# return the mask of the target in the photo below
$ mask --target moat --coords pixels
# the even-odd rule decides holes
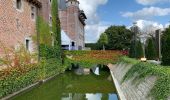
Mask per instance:
[[[96,75],[92,73],[91,73],[88,75],[77,75],[71,71],[67,71],[66,73],[56,76],[55,78],[45,83],[27,91],[12,98],[10,99],[13,100],[118,100],[117,93],[116,95],[116,90],[113,83],[112,78],[109,72],[107,71],[100,71],[100,75]]]

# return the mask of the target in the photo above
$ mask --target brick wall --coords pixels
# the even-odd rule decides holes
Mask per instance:
[[[15,48],[20,44],[25,44],[25,39],[28,38],[32,38],[30,37],[36,34],[36,21],[31,18],[31,8],[32,4],[27,2],[26,0],[22,0],[22,10],[17,10],[16,7],[16,0],[0,0],[0,41],[3,42],[4,45],[8,47]],[[31,42],[32,50],[33,52],[35,49],[35,42],[34,44],[32,40]],[[1,48],[1,55],[3,50]]]
[[[45,19],[48,24],[49,22],[49,18],[51,14],[51,4],[52,0],[51,1],[50,3],[50,0],[41,0],[42,6],[41,11],[41,15],[44,19],[44,21]]]

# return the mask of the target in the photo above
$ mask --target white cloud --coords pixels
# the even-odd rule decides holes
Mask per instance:
[[[86,43],[95,43],[99,38],[101,33],[102,33],[109,27],[107,25],[96,24],[92,25],[87,25],[86,28],[86,33],[89,33],[85,35],[86,39]]]
[[[85,30],[86,31],[85,34],[85,41],[88,42],[96,42],[101,33],[104,32],[104,31],[107,27],[107,25],[101,25],[100,18],[98,17],[97,10],[99,6],[104,5],[109,1],[107,0],[79,0],[80,4],[80,9],[84,10],[85,13],[87,17],[86,25],[87,23]]]
[[[166,23],[164,27],[164,28],[168,28],[170,25],[170,23]]]
[[[144,8],[135,12],[128,12],[122,13],[123,18],[124,17],[128,17],[136,20],[141,19],[149,19],[155,16],[163,16],[170,15],[170,8],[164,8],[154,7],[150,7],[148,8]]]
[[[142,42],[146,41],[146,38],[152,36],[150,35],[155,36],[155,31],[159,29],[162,30],[164,30],[164,26],[161,24],[160,24],[157,22],[146,20],[137,20],[136,23],[138,24],[136,24],[139,28],[140,32],[139,37],[143,37],[144,35],[145,39],[144,38],[140,38],[142,39]]]
[[[146,20],[137,20],[136,22],[137,24],[136,25],[138,26],[141,33],[140,37],[141,36],[146,36],[150,37],[150,35],[151,35],[155,36],[155,31],[159,29],[162,30],[164,29],[164,26],[161,24],[160,24],[157,22]]]
[[[137,25],[141,30],[145,30],[150,31],[148,30],[155,31],[157,29],[162,29],[163,27],[163,25],[158,23],[158,22],[151,21],[145,20],[137,20],[139,21],[135,21],[137,22]]]
[[[80,9],[83,9],[88,17],[90,18],[96,16],[96,11],[99,6],[102,5],[106,4],[108,0],[79,0],[80,4]]]
[[[170,0],[136,0],[137,2],[138,3],[144,5],[153,5],[159,3],[161,3],[170,2]]]

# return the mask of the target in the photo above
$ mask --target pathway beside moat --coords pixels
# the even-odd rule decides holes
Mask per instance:
[[[139,85],[136,85],[132,83],[132,80],[134,79],[131,79],[122,83],[122,80],[127,71],[133,66],[128,64],[122,63],[120,63],[115,65],[109,64],[108,65],[108,66],[111,72],[113,80],[114,80],[114,83],[117,89],[120,99],[121,100],[152,100],[154,99],[150,96],[147,95],[151,92],[150,91],[154,85],[155,81],[156,83],[157,78],[154,76],[152,76],[145,78],[145,81],[140,82]],[[169,100],[170,100],[170,98],[168,99]]]

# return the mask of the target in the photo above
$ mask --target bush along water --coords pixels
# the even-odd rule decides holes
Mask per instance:
[[[66,66],[62,65],[60,61],[59,61],[55,58],[51,58],[47,59],[42,57],[41,60],[42,61],[38,63],[36,54],[31,54],[23,47],[22,46],[19,50],[15,51],[13,49],[5,48],[6,47],[2,48],[5,50],[5,55],[4,57],[0,59],[1,65],[5,66],[6,68],[2,70],[0,70],[0,98],[17,91],[34,83],[54,75],[65,72]]]
[[[133,81],[137,86],[141,81],[145,81],[143,80],[148,76],[155,76],[157,77],[157,81],[156,81],[154,86],[151,90],[149,95],[148,93],[148,96],[152,96],[155,100],[166,100],[170,95],[170,68],[168,67],[158,65],[142,62],[137,61],[129,58],[125,58],[121,61],[128,63],[133,64],[132,68],[130,68],[128,72],[125,75],[122,81],[123,82],[131,78],[134,78]]]

